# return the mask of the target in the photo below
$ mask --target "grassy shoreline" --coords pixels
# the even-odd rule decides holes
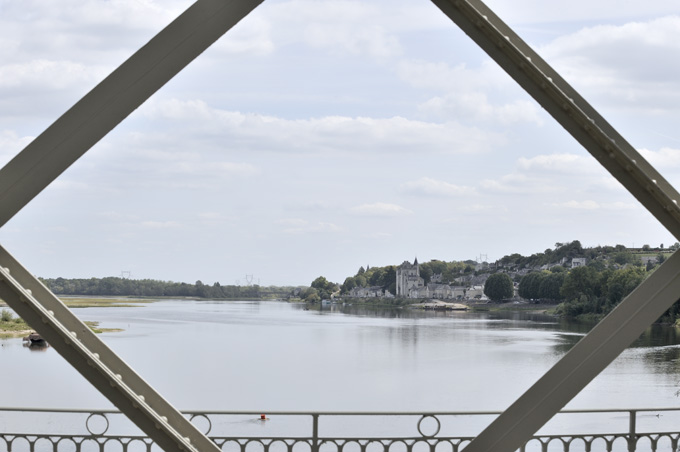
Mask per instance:
[[[159,299],[149,299],[118,297],[62,297],[61,300],[68,308],[103,307],[135,307],[157,301]],[[15,316],[10,310],[4,309],[8,305],[0,300],[0,338],[11,338],[24,337],[35,330],[22,319]],[[99,322],[95,321],[85,321],[84,323],[96,334],[107,332],[119,332],[124,330],[116,328],[99,328]]]

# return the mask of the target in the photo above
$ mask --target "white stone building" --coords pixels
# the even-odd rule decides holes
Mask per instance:
[[[420,275],[417,257],[412,265],[409,261],[404,261],[396,270],[396,297],[412,298],[429,298],[429,295],[424,297],[420,292],[428,292],[423,279]]]
[[[571,267],[574,268],[584,266],[586,265],[586,258],[573,258],[571,262]]]

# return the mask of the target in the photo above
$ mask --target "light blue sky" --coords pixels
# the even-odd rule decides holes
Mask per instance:
[[[485,253],[491,261],[513,252],[532,254],[564,241],[579,239],[583,244],[668,245],[676,241],[552,119],[431,3],[425,0],[351,1],[267,0],[120,125],[0,230],[0,242],[33,272],[44,277],[116,276],[127,270],[136,278],[231,284],[251,273],[262,284],[308,284],[320,274],[339,282],[362,266],[397,264],[417,255],[420,261],[474,259]],[[487,3],[500,15],[676,186],[680,183],[680,7],[676,2],[494,0]],[[191,3],[186,1],[0,0],[0,165],[8,161],[78,99]]]

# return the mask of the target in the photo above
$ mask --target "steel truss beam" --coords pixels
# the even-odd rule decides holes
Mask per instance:
[[[54,295],[14,259],[4,248],[0,247],[0,297],[21,317],[37,331],[74,367],[94,386],[158,444],[163,450],[218,451],[216,445],[199,431],[108,347]]]
[[[484,50],[579,142],[661,222],[676,238],[680,239],[680,213],[678,192],[562,78],[487,7],[479,0],[431,0]],[[678,299],[680,292],[680,255],[676,252],[526,392],[466,447],[465,452],[496,452],[517,450],[539,429],[604,369],[652,323],[657,319]]]
[[[58,176],[160,88],[264,0],[198,0],[189,8],[87,94],[25,148],[0,171],[0,228]]]
[[[59,175],[158,89],[263,0],[198,0],[195,4],[129,59],[59,119],[0,171],[0,227]],[[494,59],[655,216],[676,238],[680,239],[680,194],[572,88],[489,9],[479,0],[431,0]],[[78,370],[165,450],[217,450],[214,444],[198,431],[108,348],[53,295],[4,250],[0,247],[0,296],[47,339]],[[514,451],[570,400],[676,300],[680,289],[680,256],[676,253],[642,284],[534,385],[467,447],[466,451]]]
[[[75,161],[169,80],[259,4],[263,0],[198,0],[182,14],[85,96],[31,143],[0,171],[0,227],[4,224]],[[218,451],[217,446],[198,430],[100,340],[61,302],[0,246],[0,297],[45,338],[70,363],[104,395],[164,450]]]
[[[549,113],[630,192],[680,241],[680,194],[591,106],[509,27],[479,0],[431,0],[465,32]]]

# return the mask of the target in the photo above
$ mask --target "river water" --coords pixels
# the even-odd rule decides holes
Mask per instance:
[[[100,321],[103,328],[123,328],[123,332],[101,334],[103,340],[174,405],[184,410],[407,411],[466,411],[501,410],[508,406],[586,333],[591,326],[566,322],[546,316],[515,313],[422,312],[407,310],[384,310],[335,305],[320,310],[305,310],[303,305],[280,302],[234,302],[167,300],[129,308],[83,308],[74,310],[81,319]],[[679,390],[680,336],[675,328],[654,326],[643,335],[569,404],[567,408],[639,408],[680,406]],[[56,408],[108,408],[112,406],[52,349],[36,353],[23,346],[20,339],[0,339],[0,406]]]

